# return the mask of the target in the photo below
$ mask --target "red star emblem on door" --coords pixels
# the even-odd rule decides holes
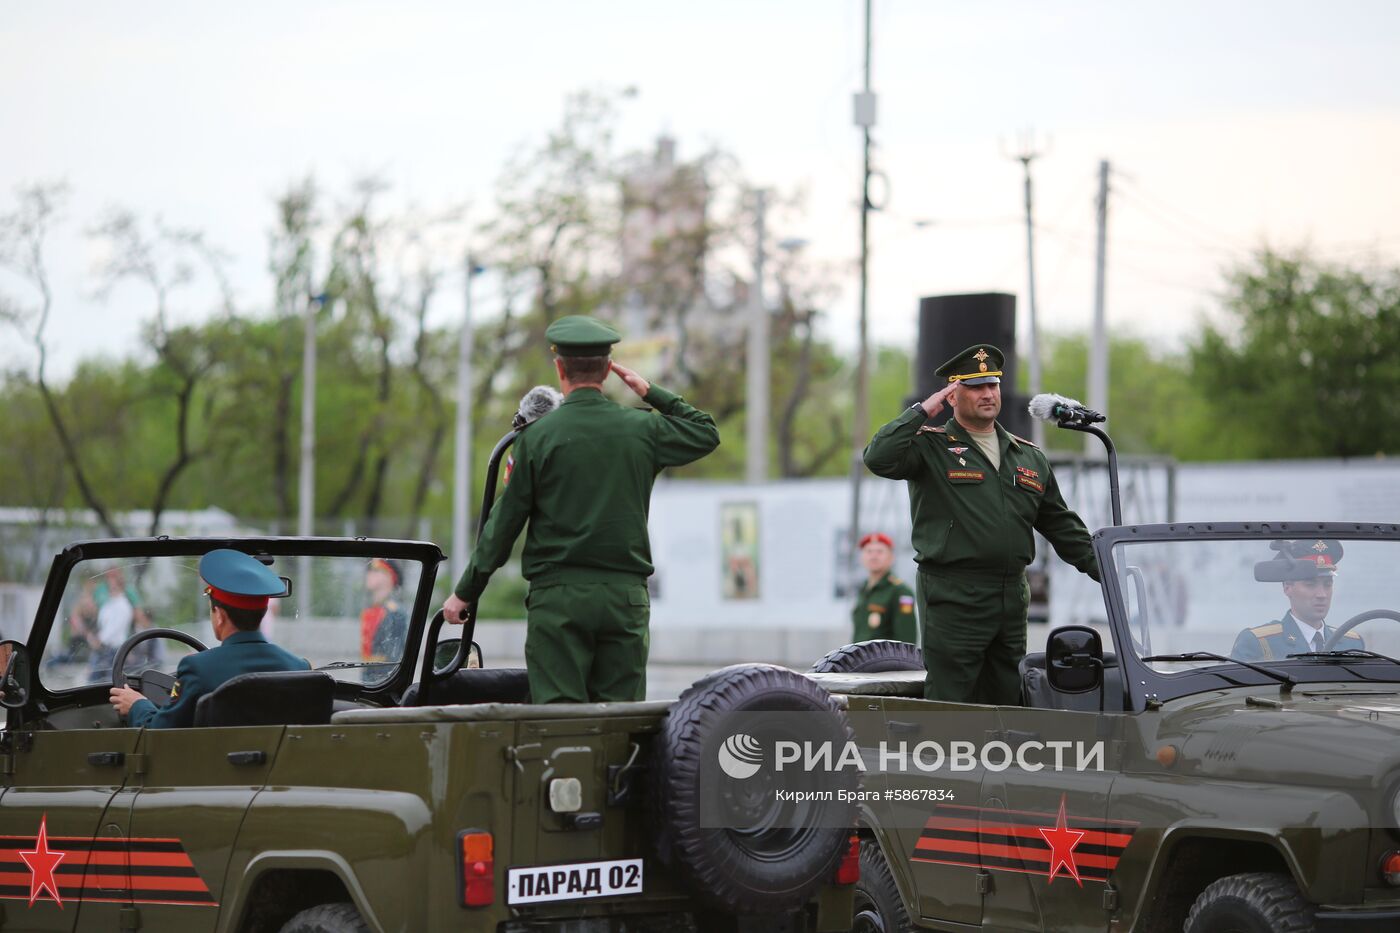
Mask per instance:
[[[1047,883],[1052,883],[1061,869],[1076,881],[1079,886],[1083,886],[1073,854],[1074,849],[1086,834],[1084,831],[1072,830],[1067,827],[1065,797],[1062,793],[1056,827],[1048,829],[1042,828],[1038,830],[1051,848],[1049,873]]]
[[[45,813],[41,818],[41,823],[34,851],[21,851],[17,853],[31,870],[31,882],[28,903],[31,908],[41,892],[47,890],[54,901],[62,908],[62,900],[54,875],[55,870],[67,853],[48,849]]]

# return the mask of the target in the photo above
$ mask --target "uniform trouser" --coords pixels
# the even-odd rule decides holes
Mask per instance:
[[[631,701],[646,698],[646,666],[649,648],[649,597],[645,583],[564,583],[545,586],[532,586],[527,599],[527,633],[525,651],[531,697],[533,703]]]
[[[1024,572],[1003,574],[929,573],[921,570],[916,577],[923,637],[923,655],[926,671],[925,699],[1000,705],[1018,705],[1021,701],[1021,685],[1018,664],[1025,654],[1029,590]]]

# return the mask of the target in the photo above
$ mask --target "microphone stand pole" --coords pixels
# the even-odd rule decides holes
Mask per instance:
[[[1083,423],[1070,418],[1057,420],[1057,426],[1064,429],[1090,434],[1100,439],[1107,451],[1112,517],[1113,525],[1122,526],[1122,520],[1117,457],[1115,447],[1108,434],[1094,425]]]

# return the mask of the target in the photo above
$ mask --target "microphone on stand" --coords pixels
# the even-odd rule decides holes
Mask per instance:
[[[512,428],[517,431],[556,409],[562,404],[563,396],[558,390],[546,385],[540,385],[531,389],[522,397],[518,410],[512,420]]]
[[[1060,423],[1068,423],[1086,425],[1105,421],[1106,417],[1102,414],[1086,407],[1077,400],[1052,393],[1042,393],[1033,397],[1028,404],[1028,411],[1034,417],[1044,420]]]

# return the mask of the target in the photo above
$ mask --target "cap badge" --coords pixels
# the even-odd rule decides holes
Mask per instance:
[[[1324,552],[1328,549],[1328,545],[1323,540],[1317,540],[1313,546],[1312,544],[1312,549],[1320,553]]]
[[[974,358],[978,360],[979,366],[979,371],[984,372],[988,372],[988,367],[986,361],[988,359],[988,355],[985,350],[986,349],[979,349],[975,355],[974,353]]]

